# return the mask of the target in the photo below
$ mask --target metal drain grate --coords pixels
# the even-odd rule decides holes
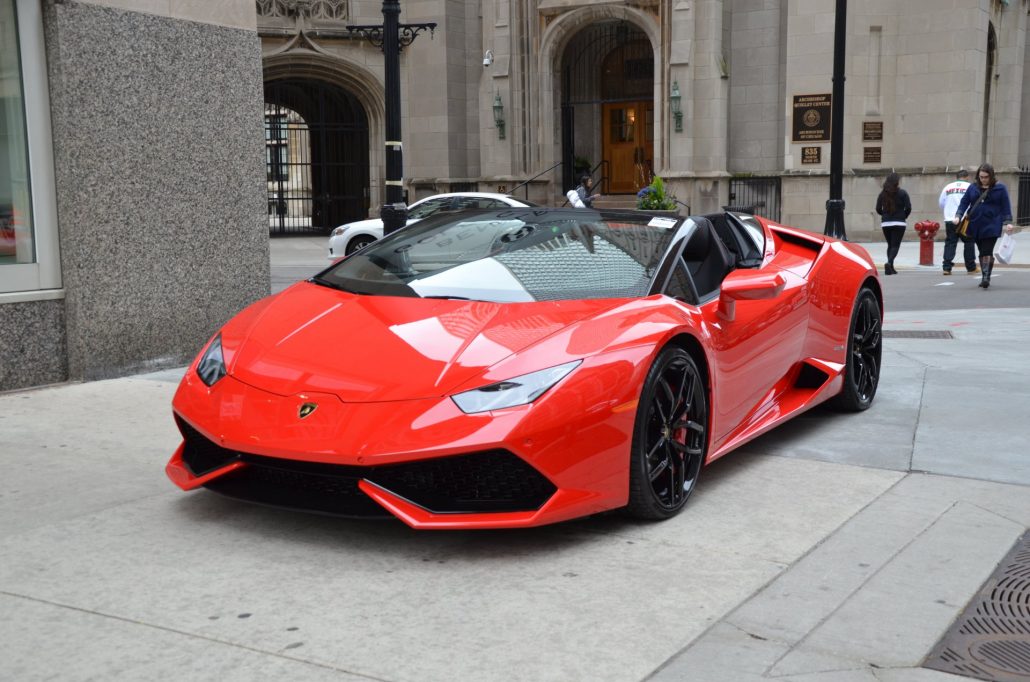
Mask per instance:
[[[943,330],[882,330],[882,338],[930,339],[954,339],[953,335],[951,331]]]
[[[922,667],[994,682],[1030,682],[1030,532],[1023,535],[929,656]]]

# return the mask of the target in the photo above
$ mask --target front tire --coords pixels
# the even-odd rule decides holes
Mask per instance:
[[[346,246],[345,253],[348,256],[360,250],[377,241],[374,237],[367,235],[360,235],[351,239]]]
[[[665,519],[676,515],[684,506],[695,487],[707,451],[708,403],[705,382],[696,362],[685,349],[671,345],[661,352],[648,373],[637,410],[630,464],[630,486],[627,512],[632,516],[643,519]]]
[[[841,393],[834,398],[833,404],[838,410],[854,412],[862,411],[870,407],[875,396],[880,375],[882,351],[882,317],[878,300],[870,289],[864,287],[859,293],[852,314],[848,337],[847,358]]]

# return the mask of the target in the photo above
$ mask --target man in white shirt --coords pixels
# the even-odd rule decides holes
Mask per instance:
[[[960,237],[955,231],[962,216],[955,215],[957,209],[962,198],[970,184],[968,180],[969,172],[963,168],[958,171],[956,180],[948,184],[942,189],[939,199],[939,203],[945,223],[946,235],[943,258],[943,275],[951,275],[953,260],[956,254],[958,239],[963,241],[963,257],[968,274],[976,274],[978,271],[975,252],[975,241],[967,237]]]

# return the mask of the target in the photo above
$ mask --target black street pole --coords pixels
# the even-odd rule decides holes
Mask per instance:
[[[404,226],[408,220],[403,194],[403,165],[401,115],[400,70],[400,52],[403,47],[411,44],[420,32],[428,29],[432,34],[437,24],[433,22],[417,24],[399,24],[400,6],[399,0],[382,0],[383,25],[347,25],[349,31],[359,33],[372,44],[382,48],[384,55],[385,115],[386,202],[380,209],[385,235]]]
[[[401,120],[399,48],[398,33],[400,7],[399,0],[384,0],[382,4],[383,24],[383,41],[385,89],[385,117],[386,193],[386,204],[403,203],[403,158],[401,138]],[[384,234],[389,232],[384,217]]]
[[[825,204],[827,213],[824,234],[830,236],[847,240],[844,222],[843,177],[843,150],[845,61],[847,0],[836,0],[831,124],[830,181],[830,197]]]

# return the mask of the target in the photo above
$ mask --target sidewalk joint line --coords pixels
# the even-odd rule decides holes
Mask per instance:
[[[153,629],[203,641],[220,644],[254,653],[261,654],[337,672],[341,672],[377,682],[390,682],[390,680],[361,673],[315,661],[307,660],[301,658],[212,637],[188,632],[165,626],[145,622],[121,616],[106,613],[31,596],[13,593],[5,590],[0,590],[0,595],[69,610],[75,611],[89,615]]]
[[[931,529],[948,513],[956,508],[959,502],[955,500],[935,516],[907,542],[891,555],[874,571],[854,589],[849,592],[839,603],[822,618],[795,644],[768,669],[776,666],[785,656],[802,646],[811,636],[815,632],[827,622],[856,596],[874,579],[888,567],[893,561],[927,533]],[[817,646],[812,650],[819,651]]]

